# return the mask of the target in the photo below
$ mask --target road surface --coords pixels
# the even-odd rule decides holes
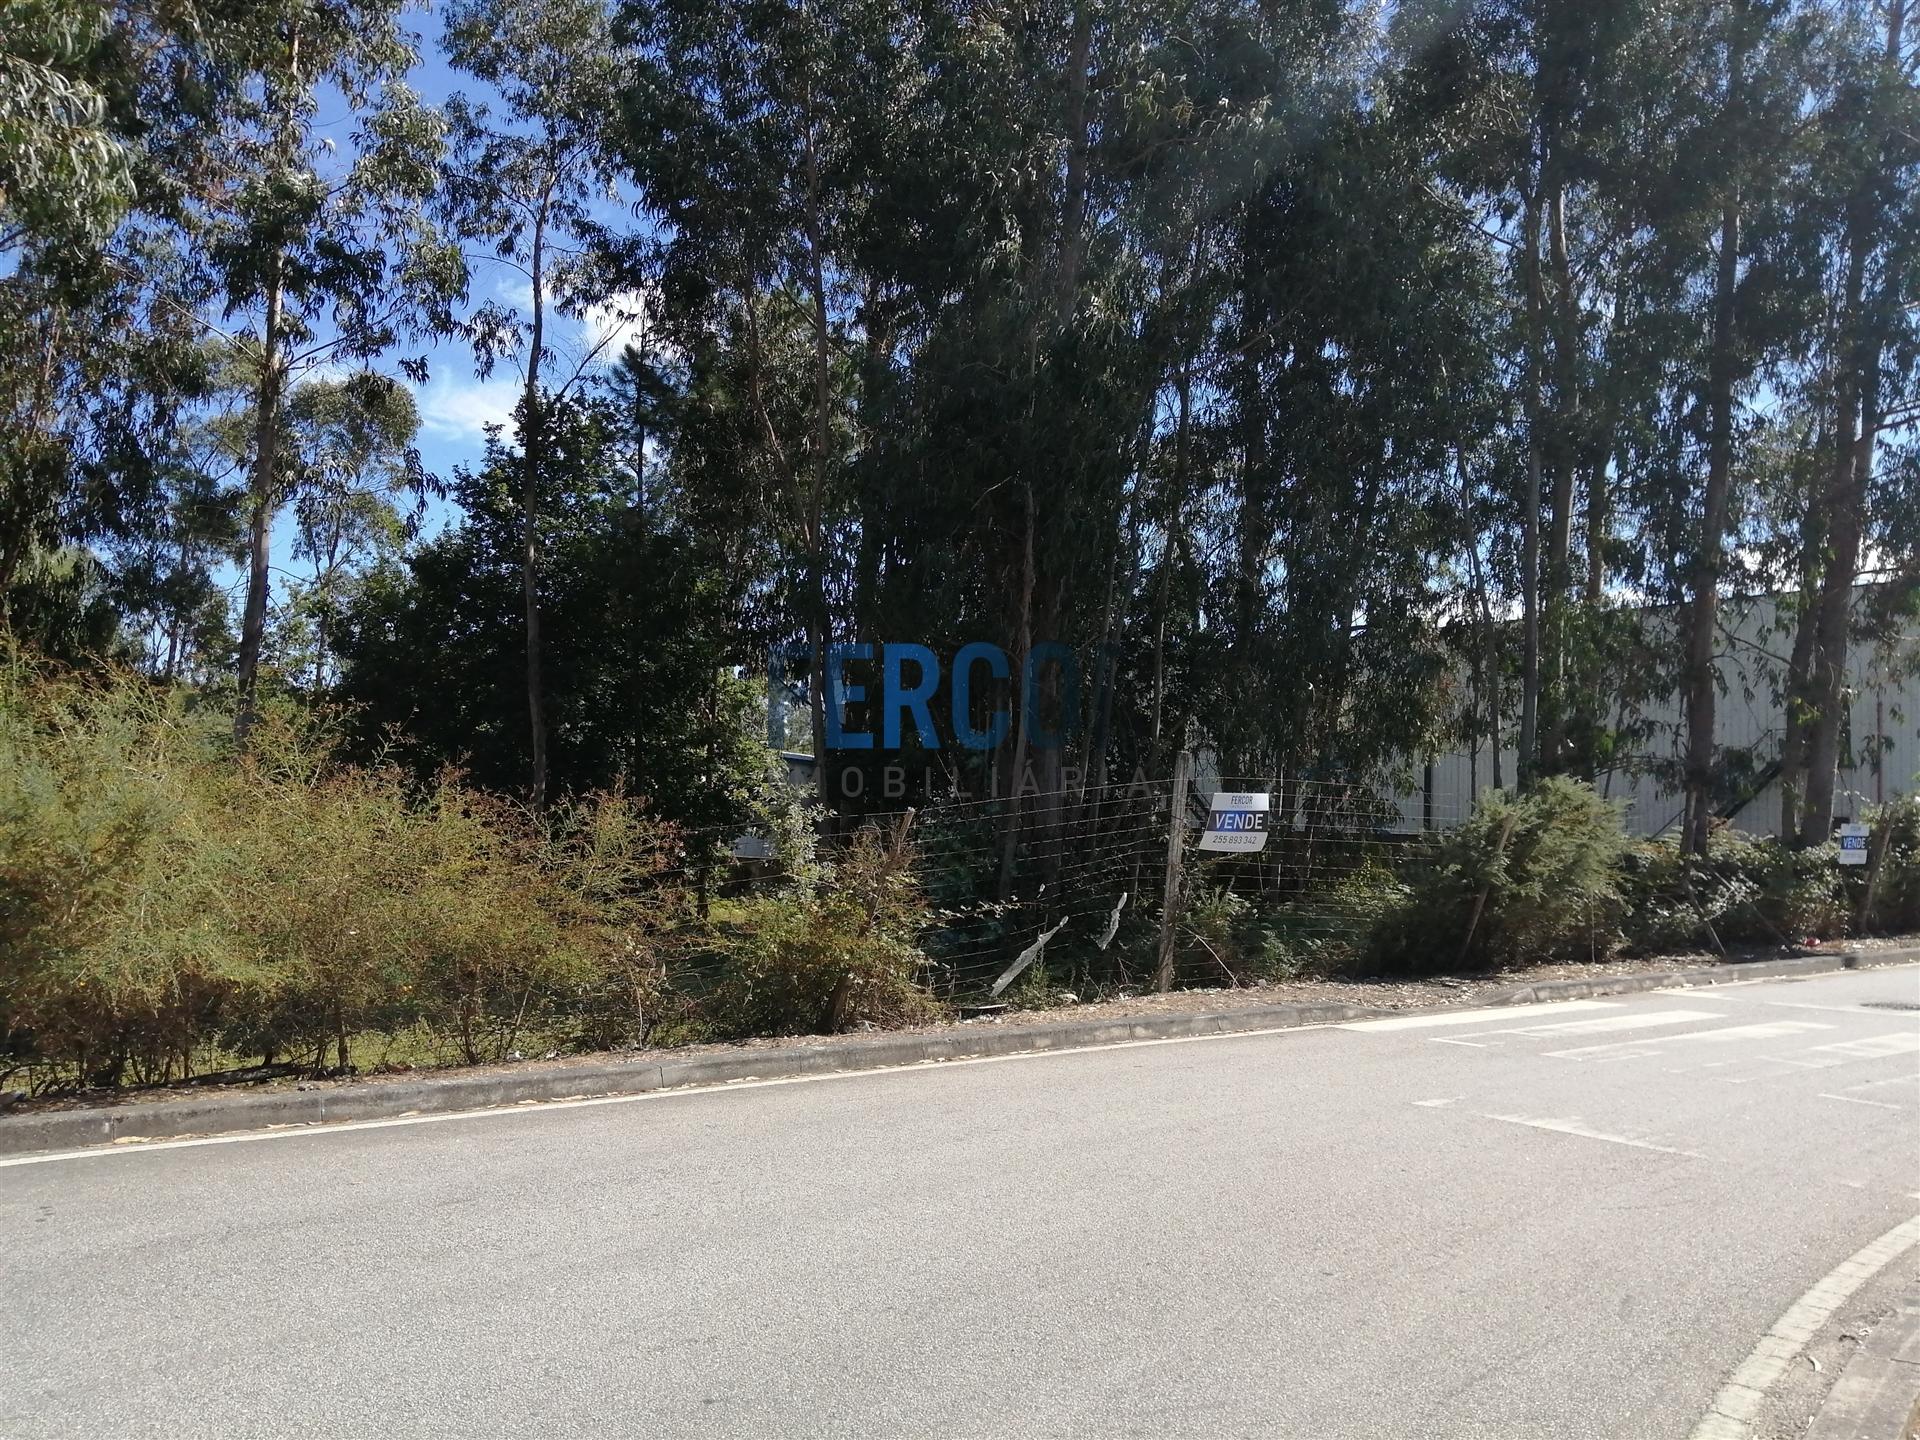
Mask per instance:
[[[0,1166],[0,1436],[1257,1435],[1311,1437],[1684,1437],[1780,1312],[1847,1256],[1920,1210],[1920,969],[1899,970],[978,1062],[506,1112]]]

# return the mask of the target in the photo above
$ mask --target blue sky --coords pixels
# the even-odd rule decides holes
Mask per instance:
[[[448,480],[457,466],[475,465],[483,458],[488,426],[509,426],[520,384],[517,364],[508,356],[485,378],[478,376],[470,348],[461,340],[445,340],[427,347],[412,341],[374,362],[375,368],[398,375],[397,360],[425,352],[429,363],[429,383],[413,386],[422,423],[416,442],[425,469]],[[586,323],[549,313],[550,346],[555,353],[551,369],[566,376],[591,352],[595,369],[616,358],[635,327],[628,314],[615,305],[591,315]],[[420,60],[407,79],[427,103],[439,105],[458,92],[499,105],[492,88],[450,68],[440,52],[440,15],[422,7],[407,16],[408,26],[418,35]],[[468,245],[479,254],[472,266],[468,309],[492,298],[525,312],[532,294],[524,274],[488,259],[484,243]],[[343,154],[349,150],[360,118],[338,93],[323,97],[314,131],[333,142]],[[281,515],[272,541],[276,589],[309,574],[310,567],[293,559],[295,535],[291,513]],[[457,509],[445,502],[431,502],[424,522],[429,536],[457,517]],[[621,206],[611,206],[604,218],[630,225],[636,222]],[[237,568],[230,573],[236,591],[244,579]]]
[[[471,353],[463,342],[446,341],[427,349],[431,376],[426,387],[415,387],[422,423],[417,444],[427,469],[446,478],[456,465],[477,463],[483,454],[486,426],[508,423],[519,385],[513,362],[502,362],[486,380],[477,377]],[[494,102],[491,88],[449,68],[440,52],[440,16],[431,10],[414,10],[408,22],[418,36],[421,59],[408,81],[427,102],[438,105],[457,92]],[[583,325],[565,318],[556,322],[559,365],[569,371],[575,359],[592,348],[611,329],[625,331],[624,316],[610,310],[597,317],[598,324]],[[494,297],[524,307],[531,294],[525,278],[509,268],[482,260],[474,265],[470,289],[471,304]],[[332,136],[344,148],[358,121],[343,100],[337,100],[321,114],[319,133]],[[619,335],[601,351],[601,361],[616,359],[622,347]],[[418,346],[401,348],[401,354],[418,353]],[[621,211],[618,217],[634,223]]]

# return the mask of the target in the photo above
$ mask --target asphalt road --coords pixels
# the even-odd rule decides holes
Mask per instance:
[[[1547,1006],[1097,1050],[156,1150],[127,1147],[87,1158],[0,1164],[0,1436],[1252,1435],[1310,1437],[1684,1437],[1758,1338],[1807,1288],[1862,1245],[1920,1211],[1920,1008],[1920,979],[1909,969]]]

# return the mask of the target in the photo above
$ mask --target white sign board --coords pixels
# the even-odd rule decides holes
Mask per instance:
[[[1866,865],[1868,858],[1868,849],[1870,830],[1866,824],[1848,823],[1838,827],[1839,863],[1843,865]]]
[[[1270,793],[1218,792],[1212,795],[1207,823],[1199,842],[1199,849],[1240,853],[1258,852],[1264,848],[1269,826]]]

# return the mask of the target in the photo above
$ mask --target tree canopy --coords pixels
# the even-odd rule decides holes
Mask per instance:
[[[847,808],[880,791],[847,778],[901,756],[829,749],[827,661],[840,644],[1000,645],[1011,673],[973,691],[980,712],[1019,696],[1030,657],[1051,655],[997,750],[956,750],[947,689],[931,704],[942,748],[913,758],[914,785],[1014,794],[1169,770],[1180,749],[1206,744],[1229,775],[1386,778],[1444,750],[1490,755],[1493,783],[1656,769],[1683,798],[1693,850],[1755,773],[1717,740],[1730,598],[1780,596],[1763,682],[1778,696],[1782,831],[1810,843],[1832,827],[1857,655],[1910,621],[1920,587],[1920,87],[1907,0],[1420,0],[1388,7],[1319,0],[1033,0],[1020,6],[937,0],[460,0],[436,40],[462,91],[437,108],[414,93],[418,53],[397,0],[150,9],[43,0],[0,19],[0,585],[0,614],[16,641],[70,661],[114,655],[168,682],[238,689],[242,732],[265,689],[350,707],[361,743],[532,801],[623,783],[700,824],[739,813],[769,658],[790,653],[823,800]],[[515,414],[470,466],[430,475],[412,450],[430,345],[440,366],[513,369]],[[314,123],[323,94],[355,118],[343,144]],[[871,719],[879,659],[846,667]]]

